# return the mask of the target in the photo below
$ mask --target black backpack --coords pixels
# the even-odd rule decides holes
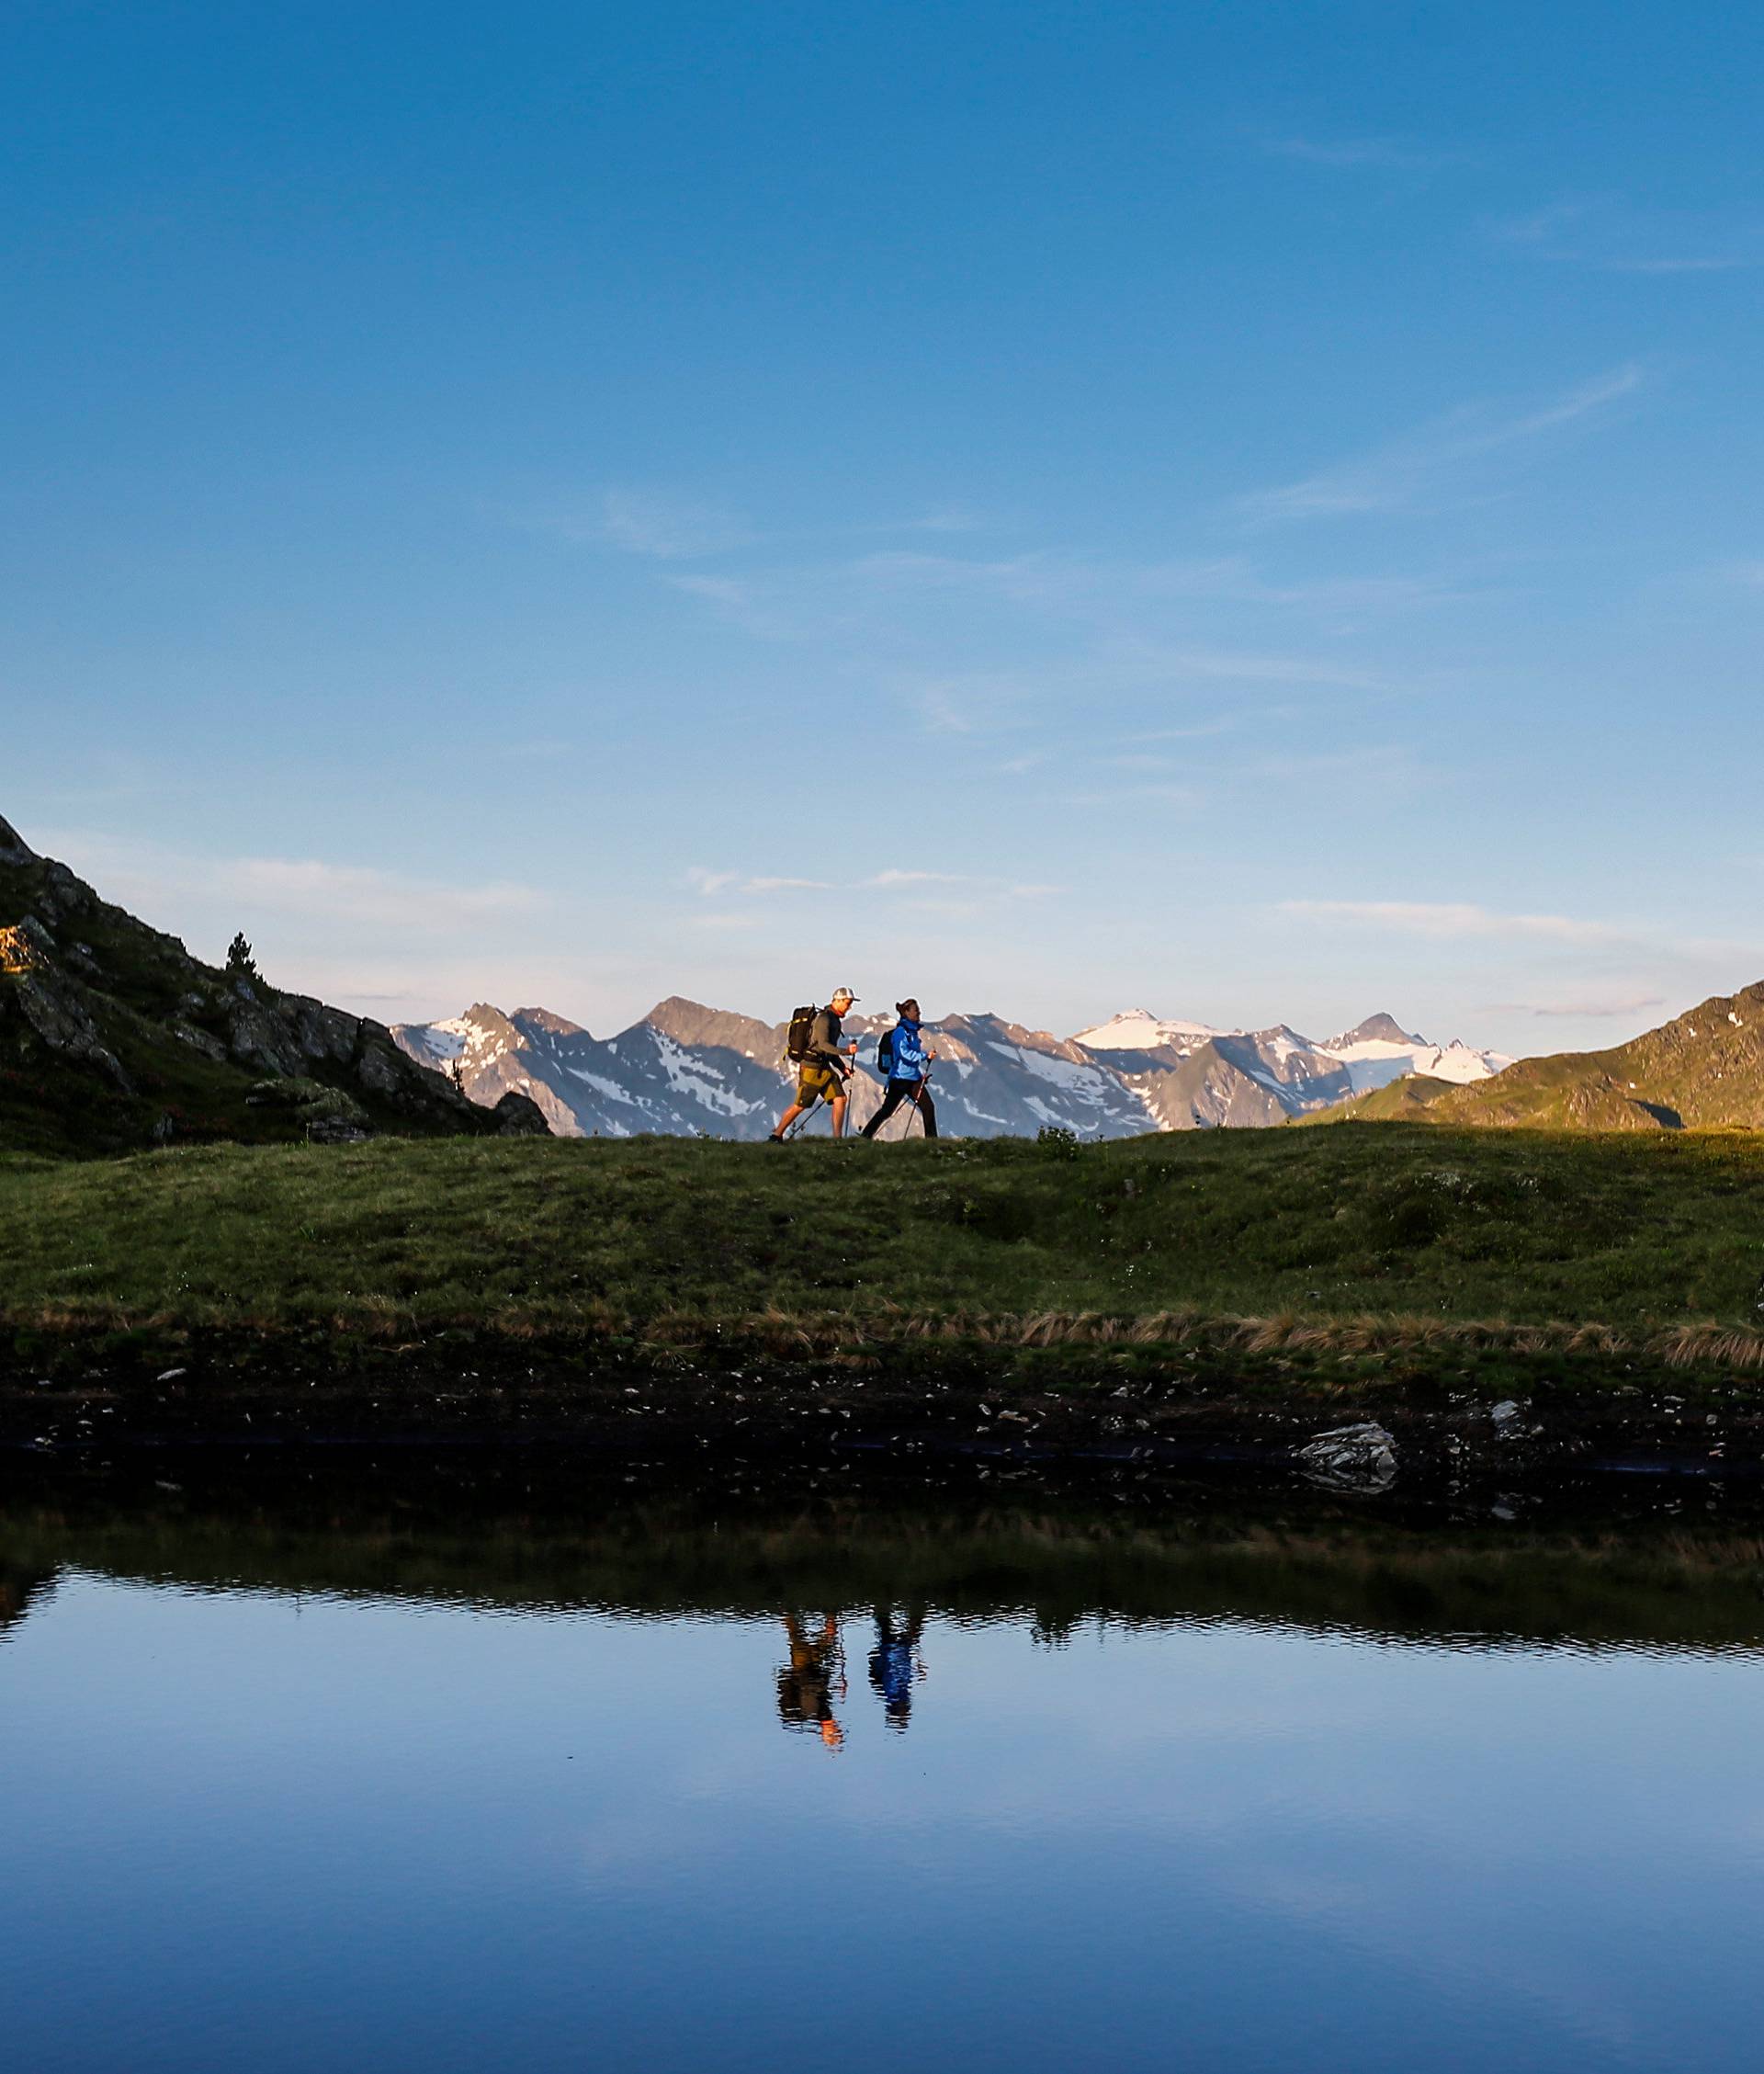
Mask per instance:
[[[800,1064],[808,1058],[814,1022],[819,1011],[813,1003],[794,1009],[790,1021],[786,1043],[786,1057],[792,1062]]]
[[[876,1075],[885,1082],[891,1079],[894,1066],[894,1031],[890,1030],[882,1034],[878,1040],[876,1065]]]

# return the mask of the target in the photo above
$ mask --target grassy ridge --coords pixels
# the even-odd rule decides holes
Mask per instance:
[[[1713,998],[1657,1028],[1607,1050],[1523,1059],[1489,1079],[1456,1085],[1415,1075],[1306,1119],[1316,1123],[1419,1117],[1448,1127],[1487,1127],[1537,1130],[1654,1131],[1685,1128],[1757,1129],[1764,1126],[1764,981],[1731,996]]]
[[[1349,1320],[1370,1313],[1450,1321],[1596,1323],[1636,1334],[1702,1320],[1742,1330],[1764,1324],[1764,1138],[1731,1132],[1614,1136],[1470,1131],[1396,1124],[1374,1129],[1182,1133],[1071,1150],[1014,1140],[775,1149],[682,1140],[376,1142],[357,1148],[209,1146],[85,1164],[0,1157],[0,1314],[15,1326],[61,1322],[290,1326],[320,1320],[396,1332],[466,1322],[492,1331],[639,1330],[669,1318],[735,1328],[770,1315],[924,1321],[1073,1314]]]

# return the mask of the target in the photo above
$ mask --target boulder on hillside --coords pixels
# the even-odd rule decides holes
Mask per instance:
[[[228,1017],[228,1046],[233,1060],[260,1072],[296,1077],[306,1061],[295,1036],[282,1017],[258,1000],[249,982],[238,980]]]
[[[370,1119],[361,1105],[344,1091],[304,1076],[268,1079],[255,1083],[245,1098],[247,1106],[288,1111],[304,1128],[308,1140],[314,1143],[361,1143],[373,1135]]]
[[[290,1024],[295,1039],[305,1058],[346,1064],[353,1060],[360,1037],[362,1019],[310,997],[284,994],[277,1004],[282,1017]]]
[[[496,1120],[495,1135],[505,1137],[552,1135],[550,1127],[539,1106],[527,1094],[511,1089],[494,1105],[491,1112]]]

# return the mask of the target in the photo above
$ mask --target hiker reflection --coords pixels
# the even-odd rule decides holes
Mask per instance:
[[[901,1626],[895,1626],[894,1608],[875,1607],[877,1639],[869,1660],[870,1683],[883,1702],[888,1727],[903,1733],[910,1721],[914,1680],[924,1676],[923,1665],[917,1658],[925,1615],[922,1606],[910,1606]]]
[[[777,1673],[777,1704],[782,1726],[787,1729],[817,1732],[829,1750],[842,1746],[844,1735],[833,1715],[834,1696],[843,1697],[844,1690],[836,1615],[827,1614],[818,1635],[810,1636],[798,1614],[788,1612],[784,1615],[790,1660]]]

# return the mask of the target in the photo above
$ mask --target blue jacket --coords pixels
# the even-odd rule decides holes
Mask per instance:
[[[903,1016],[899,1021],[893,1034],[893,1061],[890,1080],[911,1082],[922,1080],[929,1068],[921,1034],[921,1024]]]

